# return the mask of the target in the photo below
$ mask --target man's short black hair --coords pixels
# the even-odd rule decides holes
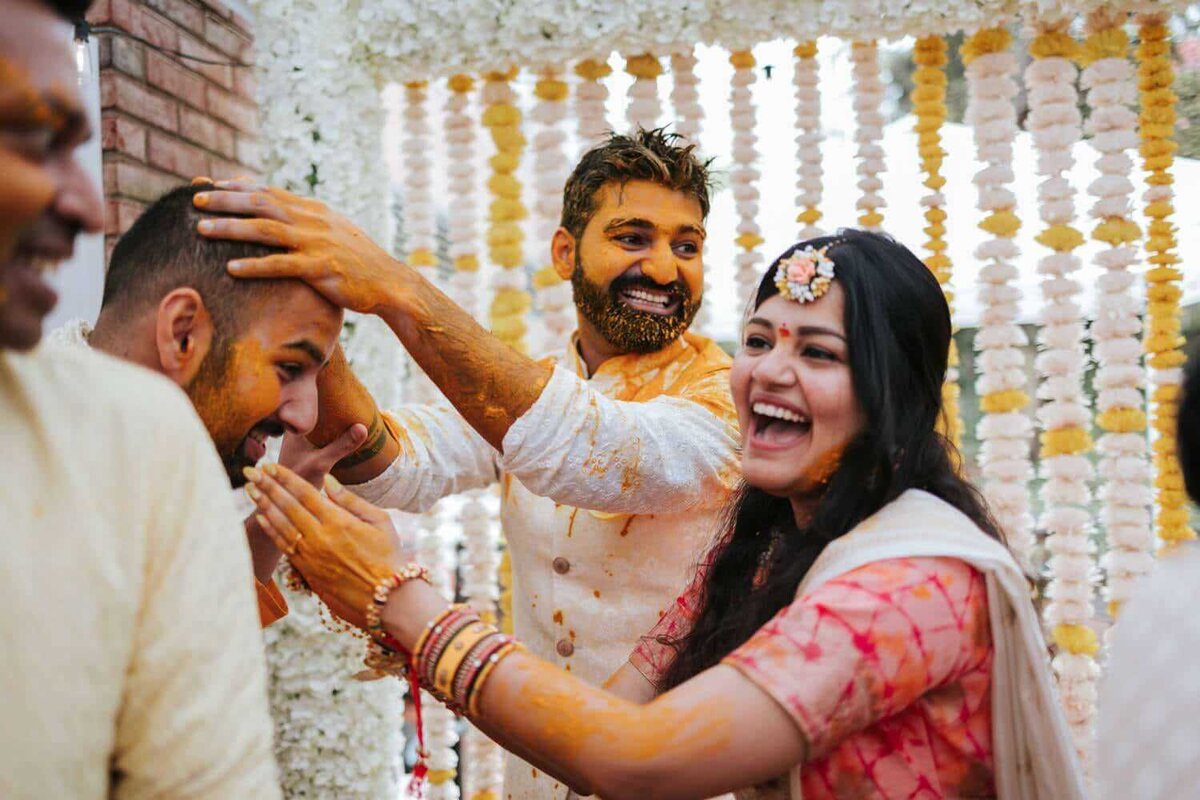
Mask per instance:
[[[195,208],[192,197],[211,186],[181,186],[166,193],[147,208],[118,242],[112,253],[105,282],[102,307],[134,314],[149,306],[156,306],[168,292],[186,286],[196,289],[204,302],[218,335],[223,338],[236,332],[242,325],[242,313],[254,305],[251,301],[277,289],[284,281],[277,279],[237,279],[228,274],[226,267],[230,260],[259,257],[281,252],[278,248],[246,243],[205,238],[197,232],[197,222],[210,215]]]
[[[1177,429],[1177,440],[1178,456],[1186,490],[1193,502],[1200,502],[1200,348],[1193,347],[1191,355],[1184,369],[1184,381],[1178,410]]]

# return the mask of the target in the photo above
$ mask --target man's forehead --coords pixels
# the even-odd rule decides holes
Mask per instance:
[[[266,294],[252,312],[254,316],[251,326],[270,346],[279,347],[292,342],[304,341],[313,342],[327,357],[336,344],[343,317],[342,310],[331,304],[308,286],[300,283],[293,285],[289,282]]]
[[[44,4],[27,0],[15,0],[11,3],[5,1],[4,22],[0,27],[0,58],[13,69],[9,71],[19,76],[24,88],[29,89],[53,110],[70,116],[82,114],[82,102],[79,91],[77,69],[73,50],[72,27],[56,15]]]
[[[667,227],[690,225],[703,228],[702,212],[699,201],[695,197],[651,181],[635,180],[623,183],[611,182],[603,185],[597,193],[597,216],[639,218]]]

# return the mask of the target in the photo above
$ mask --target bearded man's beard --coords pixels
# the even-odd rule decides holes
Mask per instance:
[[[254,466],[241,455],[245,438],[240,432],[229,430],[232,421],[236,419],[235,413],[237,400],[225,386],[232,362],[233,348],[228,340],[214,342],[211,350],[205,357],[195,375],[183,388],[206,427],[221,459],[233,488],[239,488],[247,482],[242,470],[246,466]]]
[[[692,297],[689,287],[681,280],[669,286],[663,286],[646,277],[630,277],[620,276],[612,281],[607,290],[586,278],[578,253],[571,278],[575,303],[581,314],[610,345],[624,352],[644,354],[660,350],[682,335],[689,327],[699,310],[702,301]],[[633,308],[620,300],[620,291],[641,288],[657,292],[666,291],[679,301],[678,309],[668,315],[661,315]]]

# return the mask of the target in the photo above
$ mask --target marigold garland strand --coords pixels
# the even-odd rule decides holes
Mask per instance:
[[[862,193],[856,205],[860,212],[857,223],[867,230],[880,230],[883,220],[881,209],[887,205],[880,193],[884,184],[880,176],[885,170],[884,153],[882,142],[884,119],[881,106],[885,90],[881,75],[877,43],[873,41],[855,41],[851,46],[852,76],[855,90],[853,104],[856,121],[855,135],[858,179],[857,185]]]
[[[1074,149],[1083,135],[1077,88],[1079,44],[1069,33],[1068,20],[1039,20],[1029,47],[1033,60],[1024,73],[1029,99],[1028,127],[1037,155],[1039,214],[1044,226],[1035,239],[1050,251],[1038,261],[1042,299],[1038,340],[1041,350],[1035,361],[1039,377],[1040,462],[1043,479],[1041,529],[1047,533],[1049,583],[1043,616],[1059,652],[1053,663],[1066,716],[1081,756],[1089,752],[1095,711],[1098,643],[1092,628],[1095,569],[1089,482],[1093,471],[1086,454],[1091,448],[1091,415],[1083,384],[1086,365],[1083,310],[1079,300],[1083,287],[1075,278],[1082,261],[1072,252],[1084,243],[1083,234],[1074,227],[1076,190],[1068,178],[1075,163]]]
[[[670,60],[672,81],[671,100],[675,116],[674,131],[699,146],[704,114],[698,89],[699,79],[695,71],[697,63],[693,50],[689,49],[685,52],[672,53]]]
[[[527,352],[525,314],[531,309],[532,301],[527,291],[523,269],[523,233],[520,222],[528,215],[522,200],[522,186],[517,174],[526,141],[521,127],[522,114],[515,104],[515,95],[510,83],[518,74],[515,68],[505,73],[497,72],[487,73],[483,92],[483,125],[488,128],[496,150],[490,161],[492,173],[488,183],[493,199],[490,205],[488,239],[490,261],[501,269],[496,272],[493,283],[495,291],[490,310],[491,330],[497,338],[521,352]]]
[[[542,70],[534,90],[536,101],[531,115],[534,123],[533,147],[534,201],[534,235],[538,248],[537,252],[545,253],[546,260],[532,277],[537,307],[542,312],[541,339],[537,346],[540,353],[560,347],[575,324],[571,285],[560,277],[549,260],[549,244],[560,222],[563,190],[570,168],[565,150],[566,134],[564,123],[567,117],[569,88],[558,67],[548,67]]]
[[[1033,471],[1028,451],[1034,425],[1025,411],[1031,400],[1026,392],[1026,335],[1017,322],[1020,289],[1014,284],[1018,274],[1014,263],[1020,252],[1013,240],[1021,224],[1015,213],[1016,197],[1008,187],[1013,180],[1013,147],[1017,129],[1014,101],[1017,94],[1015,57],[1011,50],[1011,34],[1002,27],[979,30],[965,41],[960,51],[966,68],[969,95],[967,117],[973,129],[978,159],[986,166],[973,177],[978,189],[978,207],[986,213],[978,227],[992,235],[976,249],[975,255],[983,265],[980,271],[981,320],[976,339],[981,418],[976,431],[981,442],[979,461],[984,481],[984,492],[1015,556],[1025,569],[1030,569],[1034,542],[1029,491]]]
[[[1094,199],[1090,214],[1096,222],[1090,236],[1105,245],[1094,258],[1105,273],[1098,279],[1097,312],[1092,327],[1093,350],[1098,366],[1095,374],[1097,425],[1103,432],[1098,441],[1101,511],[1108,549],[1102,560],[1110,611],[1114,616],[1152,564],[1153,536],[1150,514],[1151,496],[1145,422],[1140,311],[1142,306],[1135,289],[1139,228],[1132,218],[1132,150],[1138,146],[1137,117],[1131,106],[1136,98],[1133,67],[1129,60],[1129,40],[1125,30],[1126,14],[1101,8],[1088,15],[1081,62],[1085,67],[1081,79],[1091,111],[1086,127],[1098,156],[1096,163],[1100,176],[1088,188]]]
[[[820,207],[823,185],[821,143],[821,112],[816,41],[805,41],[796,46],[793,51],[795,59],[793,77],[797,136],[796,141],[797,172],[795,204],[799,210],[796,220],[801,226],[797,238],[804,240],[823,235],[817,223],[822,217]]]
[[[1159,540],[1167,547],[1197,537],[1188,522],[1187,498],[1177,455],[1176,421],[1184,361],[1180,299],[1182,294],[1175,226],[1170,219],[1174,213],[1171,168],[1178,145],[1174,140],[1177,96],[1172,89],[1174,74],[1165,14],[1138,16],[1139,43],[1137,49],[1141,139],[1140,150],[1148,186],[1143,195],[1145,216],[1149,219],[1146,242],[1149,266],[1145,276],[1148,296],[1145,349],[1153,387],[1152,399],[1153,461],[1157,508],[1155,527]]]
[[[664,69],[659,58],[651,54],[629,56],[626,60],[626,72],[634,77],[634,82],[629,91],[629,101],[626,109],[628,126],[631,131],[639,127],[647,129],[655,128],[662,113],[662,104],[659,96],[658,79],[663,73]]]
[[[448,149],[447,188],[456,201],[447,208],[447,232],[449,240],[449,254],[453,270],[450,280],[451,293],[456,303],[474,317],[477,313],[480,299],[476,294],[479,288],[478,227],[478,178],[476,121],[470,114],[472,92],[476,81],[469,75],[457,74],[447,80],[449,92],[446,102],[444,122],[444,134]]]
[[[610,127],[606,119],[606,105],[609,92],[604,80],[613,70],[606,62],[588,59],[578,62],[574,68],[574,72],[580,79],[575,91],[574,100],[574,113],[578,126],[577,130],[580,143],[580,156],[597,143]]]
[[[734,70],[731,82],[731,125],[733,134],[731,182],[738,224],[735,242],[739,249],[736,256],[736,281],[739,293],[738,310],[744,309],[761,276],[762,255],[759,249],[764,240],[756,220],[759,208],[759,189],[760,173],[758,165],[757,137],[755,131],[756,116],[751,87],[755,81],[755,59],[751,51],[734,51],[729,58]]]
[[[924,175],[923,185],[928,190],[921,200],[927,225],[923,230],[928,237],[925,247],[928,252],[925,262],[943,288],[952,316],[954,312],[954,291],[951,284],[952,266],[947,250],[945,221],[947,217],[945,196],[942,191],[947,179],[940,173],[946,150],[942,147],[941,130],[947,114],[945,99],[947,81],[945,67],[948,62],[947,43],[942,36],[926,36],[914,42],[913,57],[916,66],[911,100],[916,120],[915,128],[918,138],[918,152]],[[956,342],[951,339],[947,373],[943,389],[943,424],[946,434],[956,448],[961,447],[963,423],[959,406],[960,390],[958,382],[959,357]]]

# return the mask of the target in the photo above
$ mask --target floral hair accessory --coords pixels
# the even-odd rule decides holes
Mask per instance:
[[[775,284],[782,296],[802,304],[815,301],[827,292],[835,275],[835,262],[826,254],[830,245],[817,249],[809,245],[804,250],[795,252],[778,263],[775,279]]]

